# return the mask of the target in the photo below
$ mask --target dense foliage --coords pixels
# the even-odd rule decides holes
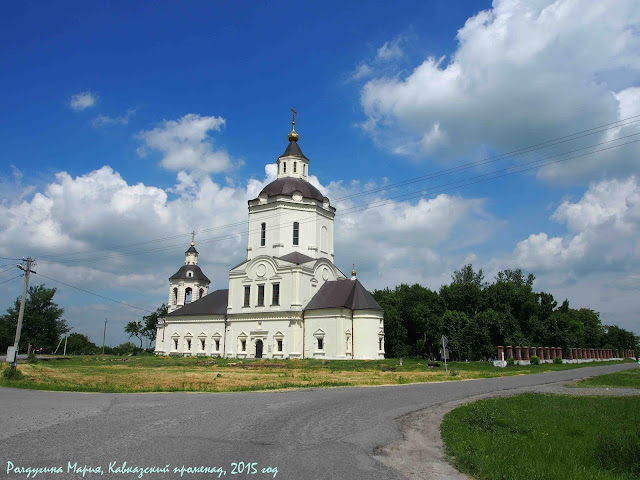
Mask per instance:
[[[496,355],[496,345],[559,346],[565,351],[571,347],[620,349],[633,349],[640,352],[640,338],[617,326],[606,326],[601,324],[599,313],[589,309],[572,309],[567,299],[559,306],[552,293],[533,291],[534,276],[530,274],[525,277],[521,269],[500,271],[492,284],[485,282],[482,270],[475,272],[470,264],[453,273],[451,284],[441,286],[439,293],[418,285],[401,285],[393,289],[375,290],[372,295],[385,311],[385,348],[387,357],[420,356],[440,358],[439,340],[443,334],[447,337],[450,356],[454,359],[490,359]]]
[[[156,309],[156,311],[147,316],[143,316],[142,321],[129,321],[125,327],[125,332],[130,334],[130,338],[135,337],[139,339],[140,343],[140,350],[142,350],[143,339],[147,337],[149,346],[152,346],[154,341],[156,340],[157,324],[159,319],[168,313],[168,306],[162,303],[162,306]]]
[[[52,350],[57,346],[60,339],[69,329],[65,320],[61,318],[64,311],[53,300],[57,288],[47,288],[43,285],[29,287],[25,304],[20,343],[20,352],[26,352],[29,344],[33,347],[42,347]],[[6,314],[0,316],[0,345],[13,345],[14,342],[21,297],[17,297],[13,306],[8,309]]]

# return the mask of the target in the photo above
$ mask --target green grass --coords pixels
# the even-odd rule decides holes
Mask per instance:
[[[575,383],[571,386],[580,387],[601,387],[624,388],[631,388],[640,389],[640,368],[630,369],[619,372],[589,378]]]
[[[640,397],[579,397],[560,395],[525,394],[508,398],[483,400],[457,408],[445,416],[441,429],[447,455],[459,470],[479,480],[547,479],[631,480],[640,478]]]
[[[272,359],[252,360],[226,359],[206,357],[157,357],[147,354],[128,357],[112,356],[75,356],[51,358],[41,357],[37,363],[21,362],[18,367],[23,376],[21,380],[12,380],[0,376],[0,386],[33,389],[92,392],[109,392],[118,393],[187,391],[194,392],[222,392],[339,386],[391,385],[427,382],[464,380],[554,371],[585,367],[594,364],[546,364],[534,366],[512,366],[504,369],[496,368],[489,362],[449,362],[450,375],[445,375],[444,363],[438,368],[428,368],[425,360],[405,359],[401,367],[397,358],[373,361],[357,360],[276,360]],[[617,362],[602,362],[607,365]]]

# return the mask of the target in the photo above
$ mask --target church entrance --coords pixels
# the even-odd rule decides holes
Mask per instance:
[[[262,358],[263,354],[263,344],[262,340],[258,340],[256,343],[256,349],[255,358]]]

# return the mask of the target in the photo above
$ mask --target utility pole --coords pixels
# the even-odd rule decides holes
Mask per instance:
[[[107,326],[107,319],[105,316],[105,322],[103,338],[102,354],[104,355],[105,351],[106,332]]]
[[[14,344],[14,357],[11,366],[11,373],[16,373],[18,351],[24,312],[24,308],[26,297],[30,273],[37,273],[30,269],[34,260],[30,256],[26,260],[26,269],[23,265],[19,264],[16,266],[25,272],[24,277],[22,296],[19,310],[17,326]]]

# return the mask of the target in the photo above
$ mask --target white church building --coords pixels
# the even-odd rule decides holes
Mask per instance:
[[[294,113],[293,126],[286,151],[277,159],[278,176],[276,180],[267,185],[256,198],[248,202],[249,232],[246,260],[229,270],[229,288],[209,293],[210,281],[198,266],[198,254],[193,240],[185,255],[185,263],[169,280],[169,313],[158,322],[155,353],[160,355],[217,356],[228,358],[261,358],[384,359],[383,310],[357,279],[355,268],[349,280],[334,264],[334,218],[336,210],[319,190],[308,182],[309,162],[299,147]]]

